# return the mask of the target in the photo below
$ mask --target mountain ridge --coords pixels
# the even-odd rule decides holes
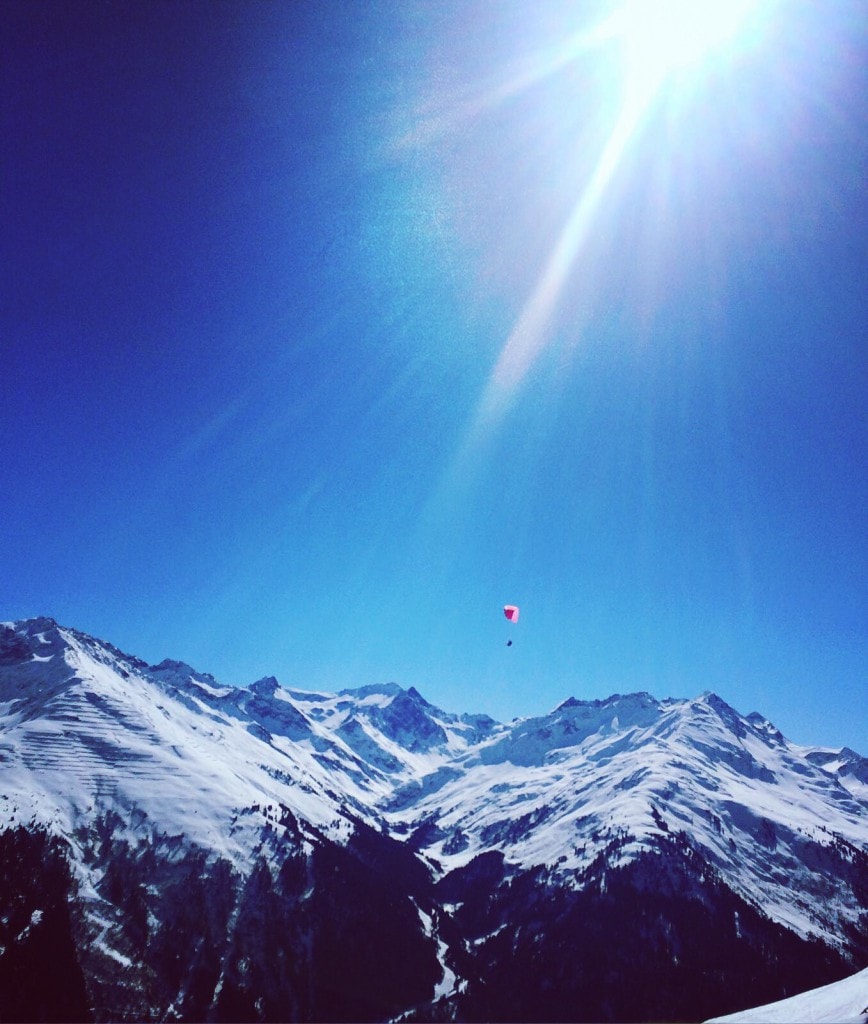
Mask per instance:
[[[785,950],[803,979],[824,983],[868,956],[868,761],[857,752],[793,745],[760,714],[741,715],[715,694],[659,700],[645,691],[586,702],[571,696],[547,714],[500,724],[488,716],[445,711],[392,682],[330,693],[284,688],[272,675],[238,688],[169,658],[153,666],[93,637],[42,618],[0,625],[0,829],[45,832],[66,844],[80,917],[76,941],[91,994],[102,985],[133,998],[111,964],[154,972],[143,936],[169,944],[174,918],[158,894],[174,891],[172,862],[185,863],[231,912],[215,922],[207,984],[182,1014],[218,1019],[232,1007],[257,1020],[260,1012],[223,994],[251,989],[239,967],[265,919],[292,921],[293,957],[331,926],[308,909],[323,899],[343,921],[360,925],[327,869],[356,879],[360,905],[387,906],[397,948],[415,950],[405,1011],[456,1019],[509,1013],[511,982],[501,968],[510,959],[529,963],[555,940],[593,960],[586,943],[587,915],[607,911],[625,928],[628,901],[650,915],[643,931],[660,946],[664,919],[686,958],[687,922],[702,910],[736,964],[742,930],[759,963],[774,971],[772,950]],[[597,1012],[612,999],[587,975],[582,983],[560,976],[534,995],[556,1015],[593,990]],[[299,978],[257,976],[264,1000],[298,999]],[[248,898],[261,907],[247,932],[235,927]],[[756,1003],[779,997],[790,980],[766,991],[755,979]],[[152,924],[131,933],[128,918],[147,906]],[[691,1013],[725,1012],[697,991]],[[402,1001],[371,993],[379,1015]],[[322,993],[304,1004],[314,1016],[330,1003]],[[384,864],[407,886],[389,893]],[[530,1012],[533,1003],[516,990],[512,1002]],[[657,905],[660,890],[670,893],[670,908]]]

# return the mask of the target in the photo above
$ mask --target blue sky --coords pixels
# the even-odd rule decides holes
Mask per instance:
[[[866,685],[868,222],[866,211],[868,20],[862,2],[766,2],[723,45],[673,69],[638,65],[623,35],[599,31],[622,8],[606,2],[518,2],[37,3],[2,6],[2,209],[0,300],[0,619],[49,614],[151,661],[177,657],[238,685],[272,673],[288,686],[331,689],[394,680],[450,710],[485,711],[500,719],[544,713],[570,695],[590,699],[644,688],[660,698],[714,690],[744,713],[759,709],[795,741],[868,749]],[[504,602],[522,606],[518,626],[503,619]]]

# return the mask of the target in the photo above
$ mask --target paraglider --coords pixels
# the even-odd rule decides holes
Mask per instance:
[[[519,616],[519,610],[518,606],[512,605],[505,605],[503,610],[506,618],[513,623],[517,623]],[[513,641],[510,637],[507,642],[507,647],[512,646]]]

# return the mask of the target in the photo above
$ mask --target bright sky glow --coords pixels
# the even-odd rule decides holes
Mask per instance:
[[[725,59],[727,49],[748,26],[749,20],[760,5],[757,0],[640,0],[624,0],[623,7],[612,17],[611,30],[624,41],[627,73],[638,89],[652,90],[658,88],[667,77],[701,68],[704,61],[710,58]]]
[[[179,657],[234,684],[274,673],[286,685],[327,689],[393,680],[452,710],[481,710],[500,718],[540,713],[565,699],[645,689],[662,698],[715,690],[740,711],[760,710],[795,740],[865,743],[867,531],[866,225],[868,18],[863,0],[832,3],[503,0],[338,4],[72,2],[5,6],[2,127],[7,146],[0,255],[0,438],[0,619],[48,614],[153,661]],[[510,649],[502,632],[504,602],[523,609]]]
[[[608,140],[603,147],[596,168],[582,189],[540,278],[505,345],[480,406],[479,419],[483,424],[498,413],[523,379],[544,344],[561,292],[569,281],[571,270],[612,180],[645,121],[646,116],[677,78],[680,91],[688,93],[711,59],[725,60],[727,49],[751,28],[758,31],[750,16],[756,16],[757,0],[624,0],[596,28],[572,38],[565,50],[539,56],[535,67],[507,80],[507,84],[484,101],[490,104],[530,87],[546,76],[560,73],[569,62],[583,59],[593,48],[600,48],[623,62],[619,87],[623,97]]]
[[[562,293],[567,288],[582,289],[575,279],[574,266],[593,231],[602,206],[611,201],[608,193],[632,146],[638,145],[651,113],[676,88],[678,103],[690,104],[690,93],[710,71],[711,62],[733,57],[736,43],[756,42],[760,35],[757,0],[623,0],[597,24],[570,37],[565,43],[539,53],[504,78],[504,82],[459,108],[464,119],[514,97],[597,52],[621,68],[613,87],[620,98],[615,104],[612,127],[601,146],[599,158],[592,173],[579,186],[576,199],[492,371],[469,428],[456,455],[438,499],[454,501],[456,481],[467,476],[479,458],[479,452],[508,411],[531,368],[549,341]]]

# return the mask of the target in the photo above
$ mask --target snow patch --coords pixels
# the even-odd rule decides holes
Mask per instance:
[[[863,1024],[868,1016],[868,968],[848,978],[774,1003],[724,1016],[714,1018],[707,1024],[784,1024],[859,1024]]]

